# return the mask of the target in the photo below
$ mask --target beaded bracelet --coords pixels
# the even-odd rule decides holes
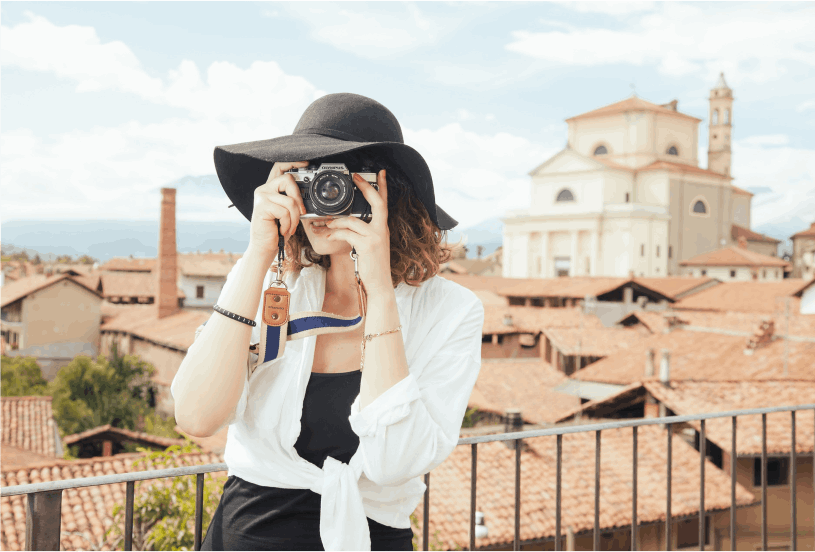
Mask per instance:
[[[360,370],[363,369],[365,354],[366,343],[376,337],[393,333],[400,331],[402,327],[401,323],[397,328],[374,334],[364,334],[361,346],[362,351],[361,355],[361,359]]]
[[[220,307],[216,303],[213,307],[214,310],[219,313],[238,321],[253,327],[256,326],[256,322],[247,318],[241,316],[226,310]]]

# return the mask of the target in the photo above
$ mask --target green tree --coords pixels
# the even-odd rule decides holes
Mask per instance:
[[[139,430],[139,422],[152,412],[147,403],[148,390],[151,386],[150,377],[155,371],[152,365],[133,355],[119,357],[114,346],[110,361],[100,354],[96,360],[84,355],[77,356],[66,366],[61,369],[50,386],[53,399],[52,406],[57,423],[64,436],[107,424],[126,429]]]
[[[196,476],[180,476],[161,480],[153,480],[135,483],[134,491],[133,550],[192,550],[194,546]],[[132,465],[136,470],[173,468],[185,465],[178,455],[202,450],[190,440],[184,446],[174,445],[163,451],[156,451],[135,460]],[[220,500],[226,477],[216,477],[209,473],[204,476],[202,531],[206,532]],[[116,505],[113,511],[114,524],[107,530],[106,535],[115,535],[113,549],[122,549],[124,540],[124,505]],[[150,451],[140,447],[141,453]]]
[[[1,396],[45,396],[49,394],[48,382],[43,378],[42,371],[34,357],[12,357],[2,356],[0,363]]]

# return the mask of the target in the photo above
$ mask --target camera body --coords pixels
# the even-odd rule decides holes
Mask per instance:
[[[307,212],[301,219],[320,220],[326,220],[346,216],[352,216],[368,222],[371,218],[371,206],[353,182],[352,173],[343,163],[323,163],[319,165],[310,165],[304,168],[294,168],[286,172],[294,177],[297,184]],[[377,173],[366,168],[356,172],[377,190]]]

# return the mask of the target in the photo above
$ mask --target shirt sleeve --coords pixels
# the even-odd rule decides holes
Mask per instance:
[[[483,304],[470,292],[467,302],[454,308],[444,304],[436,311],[446,313],[426,328],[428,338],[420,340],[428,348],[418,351],[415,362],[410,363],[410,374],[387,390],[363,409],[359,408],[359,394],[352,405],[349,419],[353,431],[358,434],[365,475],[374,483],[385,486],[400,485],[417,476],[427,473],[444,461],[457,446],[460,430],[470,395],[479,374],[481,362],[481,335],[484,317]]]
[[[250,352],[247,359],[244,382],[242,393],[238,402],[223,425],[218,428],[218,432],[223,427],[236,422],[242,417],[245,410],[248,398],[249,379],[251,375],[251,366],[256,362],[258,355]],[[230,278],[234,275],[243,258],[237,260],[237,261],[228,274],[224,285],[221,291],[222,295],[230,284]],[[258,342],[260,334],[259,325],[252,328],[252,334],[250,344]],[[188,350],[193,348],[206,323],[206,321],[196,329],[193,343]],[[174,389],[176,385],[177,373],[171,384],[171,396],[175,397]]]

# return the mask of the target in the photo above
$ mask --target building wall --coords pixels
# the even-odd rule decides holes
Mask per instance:
[[[724,267],[715,266],[711,267],[683,267],[682,274],[698,277],[709,277],[716,278],[722,281],[752,281],[754,272],[758,281],[777,281],[783,279],[783,269],[778,267],[759,268],[755,269],[746,267],[726,266]],[[731,271],[735,271],[735,276],[731,276]]]
[[[754,252],[765,255],[777,257],[777,244],[761,241],[747,241],[747,249]]]
[[[505,334],[499,335],[493,334],[489,334],[484,337],[490,340],[486,343],[482,341],[482,345],[481,354],[482,358],[536,358],[541,356],[540,349],[541,338],[536,339],[534,346],[530,347],[522,346],[519,340],[520,334]]]
[[[670,214],[671,218],[671,243],[673,255],[671,266],[672,274],[678,274],[678,263],[698,255],[722,248],[730,241],[732,223],[730,219],[730,190],[726,187],[684,175],[671,178],[670,186],[671,196]],[[701,201],[706,205],[707,213],[702,215],[693,212],[693,207],[696,201]]]
[[[179,280],[179,286],[183,291],[185,295],[184,302],[185,307],[193,308],[197,307],[201,308],[214,306],[219,297],[226,280],[224,277],[190,276],[182,275]],[[204,290],[204,298],[197,298],[197,286],[203,286]]]
[[[58,343],[88,343],[97,351],[99,347],[102,299],[75,282],[66,279],[43,289],[33,292],[23,299],[21,314],[23,329],[21,337],[20,349]]]
[[[751,200],[752,196],[740,193],[733,193],[731,196],[731,219],[733,223],[746,228],[750,228],[751,220]]]
[[[815,277],[815,237],[800,237],[793,240],[793,251],[792,264],[793,266],[792,277],[810,279]]]

